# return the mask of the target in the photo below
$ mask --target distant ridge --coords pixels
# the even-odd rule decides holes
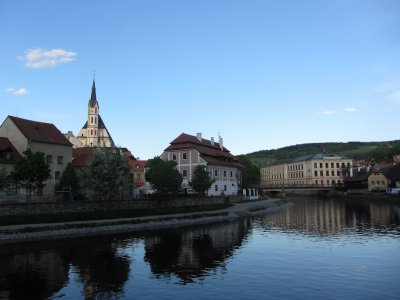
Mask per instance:
[[[309,155],[318,153],[331,154],[335,154],[348,157],[357,160],[370,160],[374,162],[391,162],[394,154],[400,154],[400,140],[392,140],[394,141],[374,142],[359,142],[355,141],[345,142],[309,143],[293,145],[276,149],[266,150],[262,150],[246,154],[255,164],[261,166],[269,162],[284,160],[290,160],[300,156]]]

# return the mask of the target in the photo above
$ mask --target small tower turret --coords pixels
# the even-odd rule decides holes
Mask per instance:
[[[91,97],[88,103],[88,114],[87,129],[88,145],[91,146],[98,146],[99,136],[99,106],[97,101],[96,92],[95,81],[93,78]]]

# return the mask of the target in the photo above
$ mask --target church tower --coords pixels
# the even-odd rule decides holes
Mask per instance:
[[[88,103],[87,120],[77,136],[79,143],[78,147],[114,147],[115,145],[112,138],[105,125],[99,113],[99,105],[97,100],[96,91],[95,80],[93,79],[92,87],[91,96]]]
[[[87,132],[87,145],[92,147],[97,146],[99,146],[99,106],[97,101],[96,92],[95,81],[93,78],[91,97],[88,103],[88,109]]]

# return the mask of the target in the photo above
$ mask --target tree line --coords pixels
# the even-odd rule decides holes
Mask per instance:
[[[400,140],[393,140],[395,141],[375,142],[358,142],[336,143],[328,142],[330,143],[312,143],[300,144],[284,147],[278,149],[264,150],[258,151],[251,153],[245,155],[248,157],[257,161],[261,159],[268,161],[291,160],[295,158],[307,155],[319,153],[330,154],[335,154],[345,156],[355,160],[369,160],[376,163],[385,162],[390,162],[393,160],[393,156],[400,153]]]
[[[118,148],[100,148],[95,148],[93,160],[88,166],[76,169],[72,164],[68,163],[55,188],[55,192],[67,196],[71,199],[84,199],[88,197],[99,200],[128,199],[132,197],[133,179],[127,159]],[[46,161],[44,153],[38,152],[33,153],[29,148],[23,154],[22,158],[16,162],[11,172],[8,176],[4,170],[0,170],[0,190],[13,186],[25,189],[27,193],[27,201],[30,201],[33,194],[38,194],[44,187],[46,182],[51,176],[51,171],[49,165]],[[177,170],[175,161],[166,161],[157,156],[150,160],[144,176],[159,196],[175,195],[181,188],[183,177],[181,173]],[[239,160],[243,166],[239,188],[252,188],[257,187],[260,181],[259,169],[247,156],[238,156]],[[205,165],[198,165],[194,168],[190,185],[194,191],[201,196],[205,195],[215,181],[211,177]]]

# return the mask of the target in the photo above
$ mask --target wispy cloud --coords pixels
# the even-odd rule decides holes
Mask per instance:
[[[375,93],[382,93],[386,94],[388,93],[392,93],[395,91],[400,89],[400,80],[395,80],[393,81],[392,81],[380,84],[374,87],[372,91]]]
[[[390,98],[396,101],[400,101],[400,89],[398,90],[393,91],[390,95]]]
[[[356,111],[356,108],[351,107],[348,107],[344,108],[344,111],[348,113],[351,113]]]
[[[29,89],[24,88],[20,88],[16,89],[12,87],[7,87],[5,90],[6,92],[16,95],[20,96],[23,95],[30,93],[31,91],[27,90]]]
[[[338,113],[336,111],[332,111],[327,110],[323,111],[319,114],[326,115],[332,115]]]
[[[34,68],[38,69],[43,68],[48,68],[57,66],[61,64],[69,63],[76,60],[77,52],[68,51],[61,49],[43,50],[39,48],[34,49],[30,49],[26,50],[23,56],[17,57],[25,63],[25,67],[30,68]]]

